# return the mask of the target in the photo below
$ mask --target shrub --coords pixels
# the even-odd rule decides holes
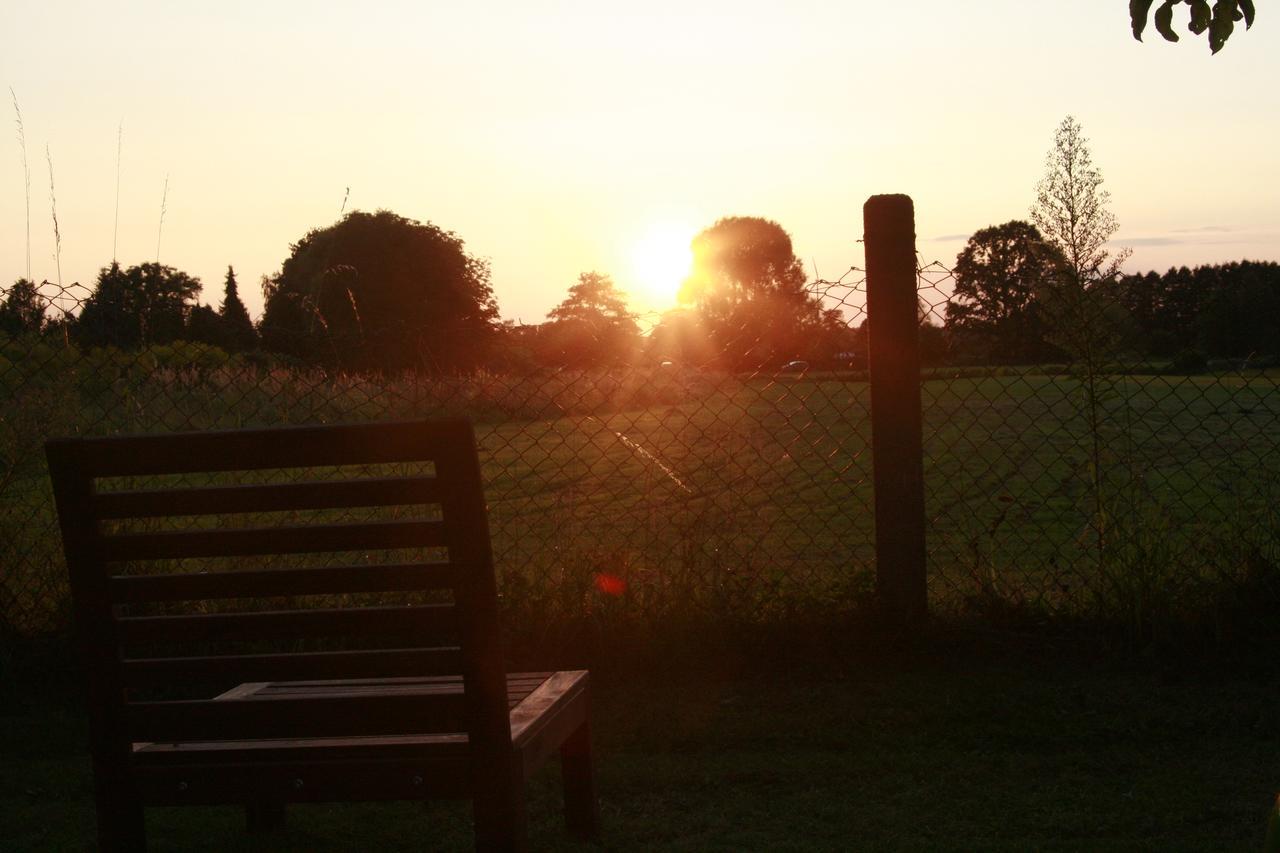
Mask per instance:
[[[1178,375],[1190,375],[1202,373],[1208,369],[1208,358],[1202,351],[1191,349],[1187,349],[1178,353],[1171,362],[1169,372]]]

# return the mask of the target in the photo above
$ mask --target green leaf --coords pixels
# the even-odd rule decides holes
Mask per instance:
[[[1130,0],[1129,7],[1132,28],[1135,39],[1141,41],[1141,37],[1146,25],[1149,12],[1154,0]]]
[[[1255,16],[1255,9],[1252,0],[1239,0],[1239,6],[1243,16],[1247,29],[1251,27]]]
[[[1172,27],[1172,7],[1182,0],[1165,0],[1154,14],[1154,21],[1157,31],[1169,42],[1179,42],[1179,37]]]
[[[1191,17],[1188,28],[1194,34],[1198,35],[1202,33],[1209,27],[1212,15],[1210,6],[1208,0],[1188,0],[1191,7]]]
[[[1234,17],[1237,10],[1236,0],[1217,0],[1213,7],[1213,15],[1209,30],[1209,37],[1211,53],[1216,54],[1225,44],[1234,30]]]

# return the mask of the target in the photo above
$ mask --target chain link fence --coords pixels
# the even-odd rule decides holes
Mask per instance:
[[[809,291],[843,328],[807,357],[739,369],[760,342],[748,332],[719,343],[736,357],[687,360],[640,356],[608,369],[580,370],[532,365],[458,375],[358,372],[308,366],[257,351],[235,355],[187,340],[127,349],[80,349],[67,333],[90,289],[40,285],[41,320],[34,327],[0,332],[0,620],[10,634],[35,635],[63,630],[69,622],[67,586],[41,443],[49,436],[468,415],[477,425],[502,593],[516,614],[617,615],[648,621],[683,615],[771,621],[846,611],[872,591],[875,559],[865,273],[855,267],[839,280],[814,282]],[[1229,612],[1229,605],[1275,600],[1280,550],[1280,367],[1247,358],[1191,365],[1138,357],[1116,337],[1105,346],[1095,340],[1114,318],[1115,298],[1079,305],[1053,360],[990,364],[957,325],[955,274],[940,264],[928,264],[918,270],[929,594],[934,611],[975,613],[993,621],[1011,612],[1110,617],[1148,625],[1195,601],[1201,612]]]
[[[922,320],[924,451],[931,598],[993,619],[1012,611],[1103,618],[1148,638],[1190,622],[1221,636],[1241,615],[1271,612],[1280,592],[1280,338],[1267,351],[1213,359],[1196,351],[1151,356],[1161,332],[1143,328],[1132,294],[1155,274],[1037,296],[1043,322],[1041,346],[1052,354],[1020,363],[980,364],[986,342],[957,320],[974,301],[956,295],[956,274],[937,263],[920,268],[918,285]],[[1276,296],[1280,298],[1280,268],[1268,270]]]
[[[853,587],[866,587],[872,550],[865,362],[851,374],[851,362],[768,364],[756,370],[725,370],[702,363],[638,356],[629,364],[594,371],[532,366],[458,375],[360,373],[309,367],[259,351],[237,355],[185,340],[131,349],[79,349],[67,331],[91,292],[80,286],[60,289],[47,283],[38,288],[45,316],[39,328],[0,338],[0,609],[7,630],[26,635],[62,630],[70,620],[65,573],[42,447],[45,437],[464,415],[475,421],[484,471],[495,555],[504,595],[511,609],[538,617],[614,612],[640,619],[707,613],[759,620],[841,606]],[[759,341],[753,337],[721,345],[745,354]],[[845,316],[856,327],[861,310],[851,302]]]

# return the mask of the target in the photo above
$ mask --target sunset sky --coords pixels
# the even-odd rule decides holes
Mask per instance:
[[[1280,255],[1280,2],[1260,0],[1257,24],[1211,58],[1205,39],[1185,34],[1185,6],[1176,17],[1183,42],[1133,41],[1124,0],[942,2],[607,2],[444,3],[424,2],[75,2],[8,0],[0,8],[0,74],[9,129],[0,143],[0,284],[25,274],[25,210],[22,161],[8,87],[21,105],[31,177],[31,249],[34,280],[56,279],[46,144],[53,159],[63,282],[90,282],[112,256],[118,126],[123,123],[117,256],[124,265],[155,260],[164,183],[169,185],[158,259],[202,278],[207,302],[219,302],[225,267],[234,264],[251,314],[261,312],[260,275],[275,273],[298,237],[337,220],[348,187],[347,209],[386,209],[457,232],[473,254],[489,259],[503,318],[539,322],[584,270],[610,273],[640,309],[662,309],[674,301],[680,248],[697,230],[726,215],[763,215],[784,225],[809,271],[828,279],[861,262],[861,206],[871,193],[906,192],[915,198],[920,254],[950,264],[974,229],[1026,216],[1055,127],[1068,112],[1080,119],[1111,193],[1122,245],[1134,247],[1130,270]]]

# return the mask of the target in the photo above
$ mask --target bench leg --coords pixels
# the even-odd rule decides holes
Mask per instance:
[[[523,853],[528,850],[526,813],[523,780],[512,773],[506,785],[501,780],[486,788],[481,788],[473,803],[476,850],[482,853]]]
[[[589,722],[585,720],[560,748],[566,825],[569,833],[576,838],[588,840],[597,838],[599,834],[599,813],[594,781]]]
[[[113,787],[100,777],[96,785],[97,824],[99,847],[105,853],[140,853],[146,850],[146,845],[143,807],[140,800],[129,791],[129,786],[126,782]]]
[[[97,844],[104,853],[137,853],[147,849],[146,827],[142,817],[142,801],[128,776],[118,771],[108,762],[94,761],[93,766],[93,798],[97,807]]]
[[[284,803],[259,803],[245,804],[246,831],[251,834],[260,834],[273,832],[283,828],[286,814]]]

